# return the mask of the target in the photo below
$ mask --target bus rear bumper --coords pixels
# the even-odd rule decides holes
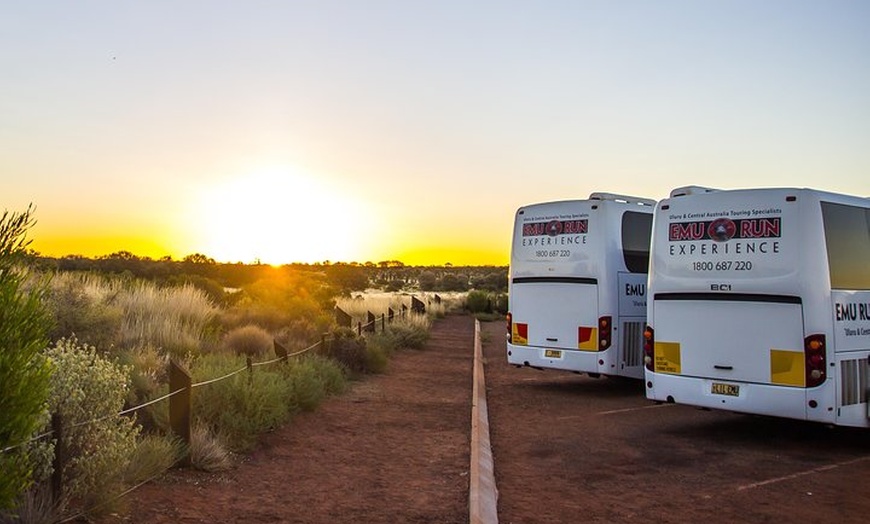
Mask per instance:
[[[808,407],[807,389],[802,388],[729,381],[659,373],[647,371],[645,377],[647,399],[691,405],[699,407],[745,413],[833,423],[835,416],[820,406],[814,409]]]
[[[507,343],[507,359],[509,364],[520,366],[529,366],[535,368],[541,368],[590,373],[601,373],[605,366],[600,366],[598,362],[602,357],[603,353],[590,351],[555,349],[530,346],[520,346]]]

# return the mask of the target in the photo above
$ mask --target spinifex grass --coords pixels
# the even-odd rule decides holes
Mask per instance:
[[[130,286],[117,296],[117,301],[124,313],[121,335],[123,345],[134,346],[154,345],[173,355],[180,356],[190,353],[195,353],[199,350],[209,324],[218,311],[209,301],[203,292],[192,286],[173,287],[161,288],[145,282],[139,282]]]

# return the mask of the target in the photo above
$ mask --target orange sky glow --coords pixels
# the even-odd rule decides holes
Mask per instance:
[[[623,2],[556,0],[545,2],[409,2],[397,0],[314,2],[67,2],[7,2],[0,17],[0,210],[23,211],[31,203],[36,207],[32,248],[48,256],[105,256],[122,250],[156,259],[201,253],[221,262],[376,262],[396,259],[410,265],[507,265],[515,209],[536,202],[587,198],[591,192],[609,192],[660,200],[676,187],[803,187],[870,196],[870,30],[870,3],[799,0]]]

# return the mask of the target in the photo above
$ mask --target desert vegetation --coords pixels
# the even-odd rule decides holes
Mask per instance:
[[[30,210],[21,214],[3,214],[0,225],[0,330],[9,350],[0,352],[0,443],[0,522],[51,521],[80,513],[99,514],[116,509],[121,491],[158,476],[180,461],[208,472],[232,467],[235,455],[248,451],[261,433],[290,421],[296,412],[314,410],[326,397],[343,392],[350,381],[385,370],[394,351],[424,347],[432,321],[448,313],[476,308],[475,292],[491,298],[504,294],[498,283],[506,278],[506,268],[407,268],[400,263],[287,265],[279,267],[220,263],[198,254],[180,261],[143,259],[124,252],[94,260],[76,256],[53,260],[27,250],[26,232],[33,222]],[[170,360],[189,371],[194,387],[190,441],[182,442],[170,428],[167,397]],[[339,327],[334,315],[337,307],[352,318],[352,327]],[[462,291],[423,289],[459,281]],[[54,471],[58,445],[63,449],[62,471]],[[412,299],[424,305],[423,314],[412,314]],[[465,292],[474,282],[490,284],[471,294]],[[277,359],[279,346],[294,356]],[[372,314],[378,326],[368,325]],[[426,280],[435,273],[435,284]]]

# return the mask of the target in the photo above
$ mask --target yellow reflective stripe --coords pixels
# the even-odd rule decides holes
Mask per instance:
[[[806,378],[805,369],[804,353],[796,351],[772,349],[770,351],[770,382],[774,384],[797,386],[804,387]]]

